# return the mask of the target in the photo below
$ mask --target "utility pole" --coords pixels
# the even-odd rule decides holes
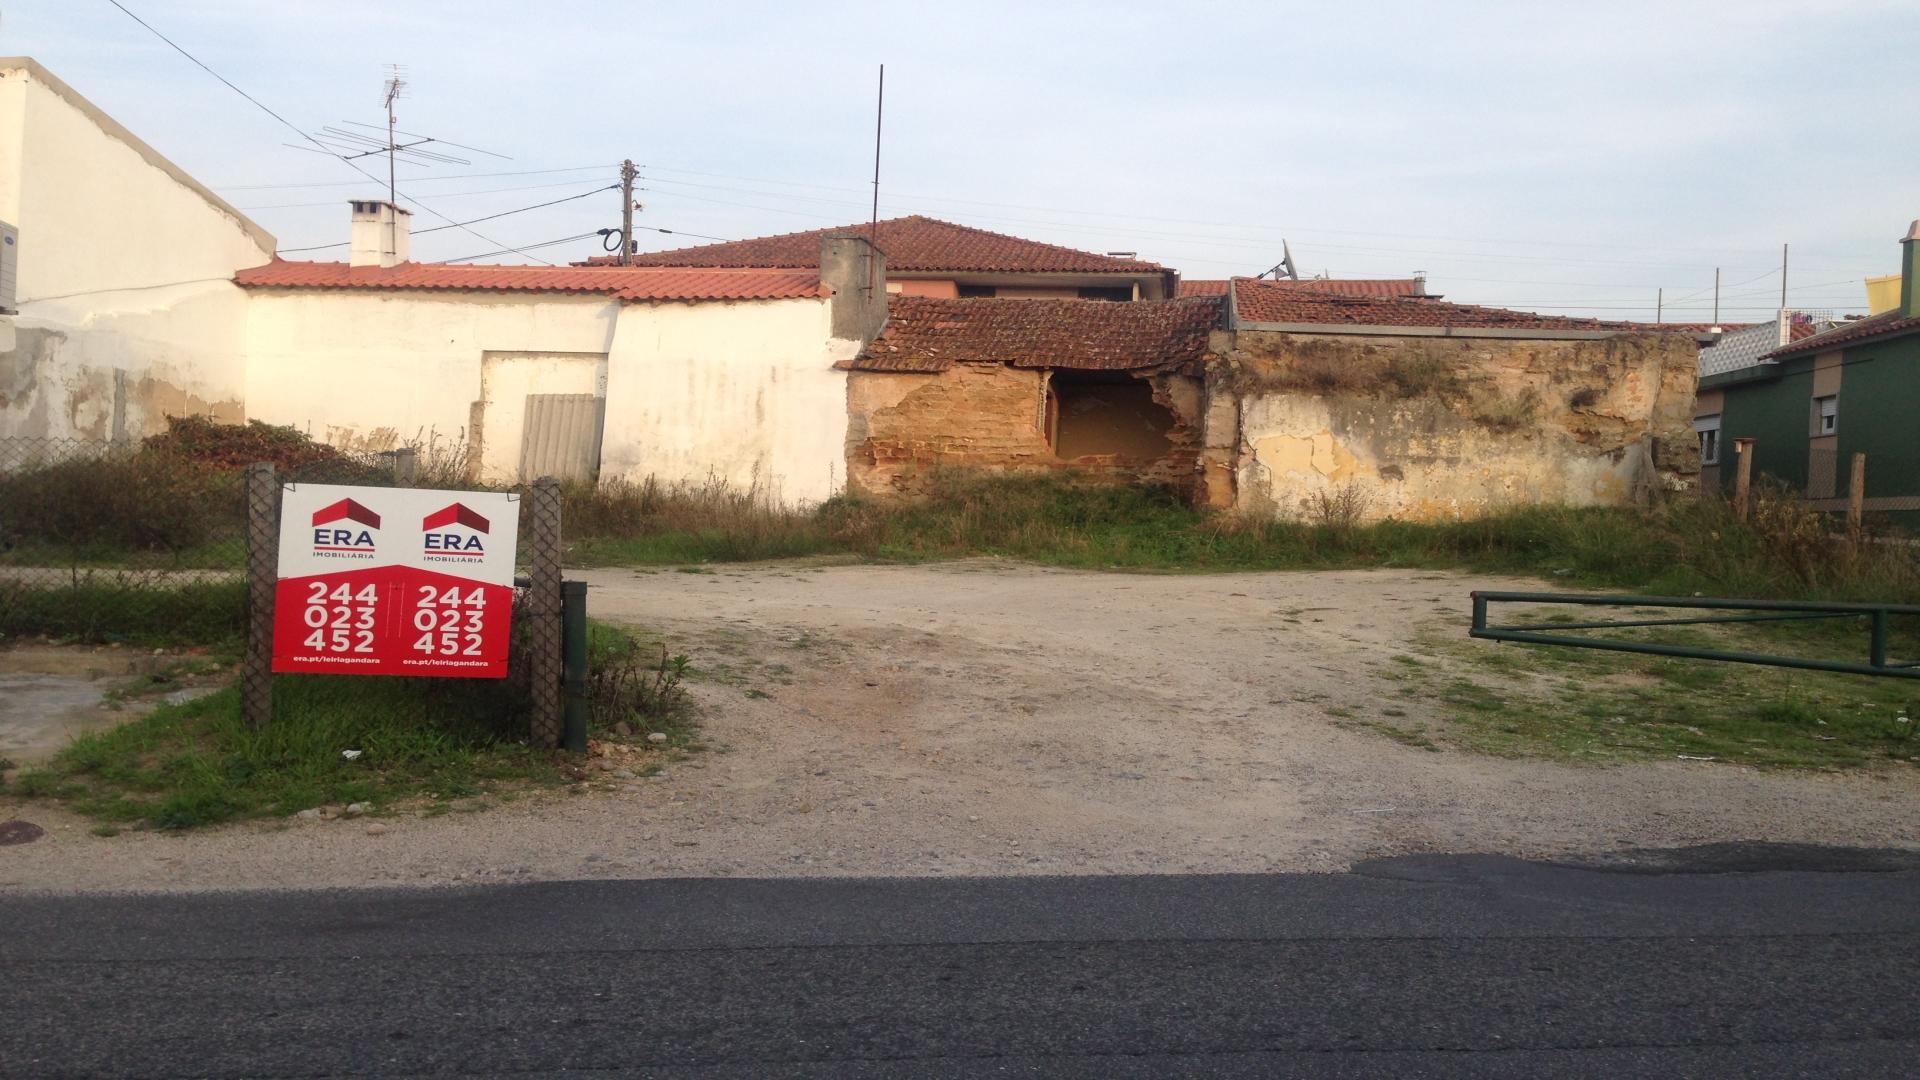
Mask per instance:
[[[1714,290],[1713,313],[1712,321],[1714,325],[1719,325],[1720,294],[1721,272],[1720,268],[1716,267],[1715,274]]]
[[[1781,273],[1782,277],[1780,306],[1783,311],[1787,308],[1788,244],[1783,243],[1782,250],[1782,262]]]
[[[1663,323],[1663,295],[1664,291],[1661,287],[1656,294],[1656,325]]]
[[[635,247],[632,237],[634,204],[633,190],[637,172],[637,168],[630,158],[623,161],[621,168],[622,216],[621,244],[622,246],[618,263],[623,266],[632,266]]]

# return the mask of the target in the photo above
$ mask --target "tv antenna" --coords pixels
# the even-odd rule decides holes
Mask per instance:
[[[509,156],[427,135],[398,129],[395,102],[407,95],[408,84],[403,66],[389,65],[389,73],[383,85],[382,98],[386,114],[384,125],[345,120],[339,125],[324,126],[311,137],[324,151],[311,145],[283,144],[298,149],[325,153],[348,160],[384,154],[389,160],[389,202],[397,202],[397,164],[406,164],[423,167],[438,165],[472,165],[470,158],[442,152],[440,147],[512,161]],[[383,139],[369,132],[385,134]]]

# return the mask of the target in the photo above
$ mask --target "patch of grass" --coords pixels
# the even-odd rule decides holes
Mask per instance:
[[[46,767],[26,773],[16,787],[21,794],[58,799],[110,826],[142,821],[158,829],[184,829],[245,817],[285,815],[328,803],[368,802],[385,807],[431,793],[458,797],[503,782],[554,784],[562,782],[558,755],[522,746],[523,733],[485,719],[438,680],[277,679],[275,721],[256,731],[241,720],[238,691],[232,687],[182,705],[166,706],[114,729],[81,735]],[[360,750],[357,761],[344,758],[343,750]]]
[[[1436,734],[1449,745],[1491,754],[1593,762],[1701,758],[1779,769],[1843,769],[1910,765],[1920,760],[1914,718],[1920,717],[1920,686],[1903,680],[1564,647],[1465,641],[1451,634],[1420,639],[1437,657],[1460,662],[1417,670],[1413,697],[1441,704],[1448,723]],[[1803,622],[1608,631],[1608,637],[1774,654],[1829,655],[1842,639],[1835,629],[1811,629]],[[1864,635],[1853,646],[1864,652]]]
[[[0,580],[0,638],[35,635],[85,642],[123,642],[146,646],[185,645],[219,645],[232,647],[243,639],[245,630],[245,587],[239,580],[148,588],[135,583],[119,584],[84,577],[74,584],[48,586]]]
[[[1816,514],[1777,492],[1763,493],[1750,522],[1737,521],[1723,502],[1679,497],[1653,508],[1517,507],[1465,522],[1356,521],[1334,494],[1326,513],[1293,521],[1198,511],[1172,490],[1083,483],[1071,477],[1016,477],[947,470],[930,476],[925,499],[881,502],[849,494],[807,511],[785,511],[755,492],[729,494],[724,488],[618,487],[576,493],[568,511],[576,561],[625,565],[722,562],[833,554],[870,560],[919,561],[987,555],[1069,567],[1164,571],[1212,571],[1413,567],[1539,576],[1561,585],[1611,588],[1660,594],[1869,600],[1920,603],[1920,562],[1905,544],[1834,542]]]
[[[16,776],[10,794],[62,801],[111,829],[138,822],[159,829],[187,829],[241,818],[283,816],[325,804],[368,803],[380,810],[403,804],[464,809],[479,796],[510,798],[521,789],[558,786],[570,781],[571,756],[525,746],[527,717],[522,693],[511,681],[283,676],[275,680],[275,720],[256,731],[241,719],[239,693],[233,686],[180,705],[165,706],[119,727],[79,736],[48,765]],[[607,725],[623,720],[670,735],[662,754],[697,749],[691,706],[673,675],[685,658],[668,658],[665,676],[636,692],[621,674],[625,660],[648,655],[647,642],[619,628],[590,624],[589,654],[599,688],[627,686],[626,695],[612,694],[596,719]]]

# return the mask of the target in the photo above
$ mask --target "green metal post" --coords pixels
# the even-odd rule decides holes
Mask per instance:
[[[1870,667],[1881,668],[1886,667],[1888,630],[1888,613],[1884,608],[1873,612],[1871,616]]]
[[[1486,629],[1487,617],[1487,598],[1475,591],[1472,595],[1472,620],[1471,629],[1475,631],[1481,631]]]
[[[571,752],[583,752],[587,749],[588,721],[587,684],[588,676],[587,621],[587,582],[562,581],[564,678],[563,746]]]

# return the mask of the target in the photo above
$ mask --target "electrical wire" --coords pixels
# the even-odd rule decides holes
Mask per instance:
[[[566,172],[599,171],[618,168],[619,162],[607,165],[499,172],[454,174],[439,176],[423,176],[410,179],[409,183],[434,183],[465,179],[554,174]],[[295,183],[244,185],[213,185],[227,191],[302,189],[357,186],[358,182],[335,182]]]
[[[1242,233],[1250,230],[1280,233],[1371,236],[1459,243],[1478,243],[1546,247],[1585,247],[1617,250],[1622,246],[1616,242],[1545,241],[1490,237],[1468,237],[1361,230],[1330,229],[1295,225],[1267,225],[1106,212],[909,193],[895,193],[883,200],[899,205],[902,199],[987,206],[1133,221],[1155,221],[1232,229]],[[645,164],[644,170],[745,181],[852,194],[865,194],[865,189],[777,180],[768,178],[706,172]],[[854,206],[866,204],[831,200],[683,181],[652,175],[649,180],[744,194]],[[1651,247],[1640,250],[1684,252],[1695,254],[1725,254],[1725,249]],[[1195,234],[1162,234],[1170,236],[1199,239]],[[1065,223],[1028,221],[1028,223],[1061,225]]]
[[[380,183],[379,178],[359,167],[339,153],[327,147],[303,129],[295,125],[226,78],[135,14],[118,0],[107,0],[114,6],[177,52],[246,100],[307,141],[375,183]],[[423,210],[451,224],[454,220],[408,193],[407,199]],[[467,227],[465,230],[478,238],[494,244],[501,243]],[[510,247],[505,250],[525,255],[525,251]],[[538,262],[546,262],[536,257],[527,255]],[[402,194],[395,188],[395,195]]]
[[[619,185],[609,185],[585,192],[535,205],[509,210],[463,222],[458,222],[416,231],[411,235],[418,236],[495,219],[576,200],[607,191],[617,189]],[[279,249],[278,254],[295,253],[333,248],[350,245],[350,240],[319,245]]]
[[[526,249],[539,249],[580,240],[598,235],[597,231],[533,244],[524,245],[520,248],[508,248],[445,260],[440,260],[441,264],[449,264],[466,262],[476,259],[487,258],[510,253],[524,254]],[[547,263],[550,267],[555,264]]]
[[[524,185],[457,192],[436,192],[436,199],[458,198],[479,195],[537,190],[548,190],[560,187],[575,187],[586,178],[576,178],[567,180],[541,184]],[[243,206],[236,208],[246,212],[271,210],[338,206],[341,200],[336,198],[331,200],[290,204]],[[346,186],[361,186],[350,181]]]

